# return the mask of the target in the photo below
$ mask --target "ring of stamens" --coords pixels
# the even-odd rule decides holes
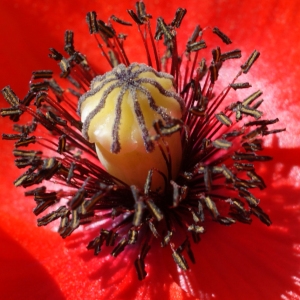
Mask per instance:
[[[162,95],[170,95],[183,107],[182,99],[171,91],[162,90],[156,82],[140,77],[145,70],[159,76],[171,76],[143,65],[135,70],[135,64],[129,65],[123,46],[111,25],[98,20],[94,12],[87,14],[91,33],[100,35],[116,59],[110,65],[124,62],[109,73],[95,78],[95,73],[73,46],[72,34],[68,33],[67,46],[70,57],[66,59],[53,48],[51,57],[61,62],[62,77],[77,85],[77,92],[70,88],[64,91],[51,79],[52,71],[34,72],[28,95],[21,101],[8,86],[3,89],[2,94],[11,107],[0,109],[1,116],[8,116],[16,123],[24,112],[34,117],[31,125],[14,124],[15,134],[3,135],[3,139],[16,140],[13,153],[16,158],[15,165],[19,168],[29,168],[14,181],[15,186],[36,187],[25,192],[25,196],[33,196],[37,205],[33,212],[38,215],[52,208],[38,219],[38,226],[44,226],[55,220],[61,219],[58,232],[65,239],[80,226],[101,220],[100,234],[87,245],[97,256],[104,245],[113,247],[111,254],[115,257],[127,247],[136,243],[140,253],[134,263],[139,279],[145,279],[147,271],[144,261],[154,238],[160,239],[162,247],[170,246],[175,263],[183,270],[189,269],[185,255],[195,264],[189,237],[196,243],[200,241],[204,223],[207,218],[229,226],[237,221],[250,225],[253,215],[269,226],[272,221],[259,205],[259,201],[251,191],[255,188],[264,189],[266,185],[255,169],[255,162],[269,161],[272,157],[259,154],[263,147],[261,136],[278,133],[286,129],[268,129],[268,125],[277,123],[278,119],[260,121],[261,112],[257,110],[263,100],[256,101],[263,92],[257,91],[241,102],[234,102],[220,112],[219,107],[230,90],[250,87],[250,83],[236,83],[237,78],[243,73],[247,73],[260,53],[255,50],[229,86],[214,98],[213,89],[220,67],[225,60],[240,58],[241,54],[238,49],[222,53],[219,47],[213,51],[213,63],[208,69],[203,58],[197,69],[198,51],[207,47],[202,38],[202,31],[198,25],[188,42],[186,53],[188,67],[179,64],[176,39],[176,32],[186,11],[179,7],[173,20],[169,25],[159,18],[156,32],[153,39],[149,20],[152,16],[147,14],[143,2],[137,2],[137,15],[131,10],[127,11],[139,27],[144,26],[151,39],[151,45],[163,35],[166,52],[162,58],[168,62],[161,65],[158,59],[158,50],[153,46],[157,69],[169,65],[179,93],[183,97],[185,110],[182,120],[169,124],[165,109],[156,105],[155,101],[142,83],[151,83]],[[167,124],[156,123],[157,135],[151,139],[156,141],[162,136],[167,135],[178,127],[181,131],[183,150],[183,162],[178,177],[168,182],[168,187],[162,195],[150,189],[153,170],[150,170],[143,191],[134,186],[130,187],[109,174],[92,160],[96,157],[95,148],[80,135],[81,123],[74,110],[69,114],[69,108],[74,107],[78,96],[86,92],[91,81],[91,91],[85,94],[92,95],[107,84],[112,83],[84,125],[84,135],[88,137],[87,131],[92,114],[102,109],[113,88],[120,88],[116,105],[117,114],[114,121],[112,150],[116,154],[120,148],[118,135],[123,95],[129,90],[135,100],[138,91],[145,95],[150,106]],[[135,103],[134,110],[142,130],[144,143],[151,151],[151,143],[148,139],[149,132],[143,128],[144,118],[139,113],[139,106]],[[227,44],[232,41],[215,27],[212,31]],[[36,150],[17,149],[36,143]],[[147,45],[146,35],[142,35],[146,53],[150,50]],[[88,96],[82,96],[79,104],[79,108]],[[49,181],[56,184],[49,187],[43,184]],[[61,201],[62,205],[56,210],[55,205]],[[125,23],[117,17],[116,22]],[[52,147],[57,142],[57,151]],[[147,62],[152,65],[150,55]],[[35,98],[35,105],[29,104]],[[246,123],[240,121],[246,116]],[[41,126],[47,130],[40,131]]]

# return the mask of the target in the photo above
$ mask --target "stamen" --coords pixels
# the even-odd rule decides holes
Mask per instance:
[[[214,27],[212,31],[218,36],[220,37],[225,44],[231,44],[232,42],[229,37],[222,32],[216,27]]]

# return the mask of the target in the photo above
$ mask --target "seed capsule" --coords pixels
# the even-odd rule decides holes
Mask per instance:
[[[161,72],[157,72],[152,68],[142,64],[133,63],[127,68],[123,65],[119,65],[111,71],[102,76],[96,77],[91,84],[91,90],[80,98],[78,111],[83,123],[83,134],[90,142],[95,143],[99,159],[108,172],[129,185],[134,185],[143,188],[149,170],[159,170],[153,173],[151,189],[164,190],[164,178],[159,172],[163,173],[167,178],[173,178],[177,175],[181,161],[181,149],[180,132],[175,132],[169,135],[164,135],[155,143],[151,137],[156,134],[152,124],[160,119],[166,126],[172,124],[173,119],[181,119],[184,102],[174,91],[172,75]],[[167,157],[171,157],[171,162]]]

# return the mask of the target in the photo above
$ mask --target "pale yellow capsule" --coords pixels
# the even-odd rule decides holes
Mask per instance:
[[[165,73],[156,71],[152,68],[143,64],[134,63],[127,68],[121,64],[102,76],[98,76],[92,81],[90,90],[80,98],[78,110],[83,124],[83,134],[90,142],[95,143],[98,156],[102,164],[108,173],[128,184],[143,188],[150,168],[154,170],[152,180],[151,189],[163,191],[166,182],[160,172],[168,179],[174,179],[179,171],[182,155],[181,140],[179,131],[164,137],[154,142],[153,136],[157,136],[157,132],[154,130],[153,123],[158,120],[162,120],[165,126],[172,125],[175,120],[181,119],[184,106],[183,100],[174,92],[173,77]],[[164,153],[168,156],[166,145],[169,147],[171,159],[171,174],[168,174],[168,167],[161,151],[157,145],[157,141],[161,145]]]

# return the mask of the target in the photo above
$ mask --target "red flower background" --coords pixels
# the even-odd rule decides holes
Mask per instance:
[[[78,233],[64,241],[50,228],[36,228],[36,218],[32,212],[34,205],[32,199],[24,197],[22,188],[14,188],[13,181],[19,174],[14,166],[10,144],[1,140],[0,181],[1,198],[0,207],[0,294],[3,299],[192,299],[299,299],[300,269],[299,199],[300,193],[300,129],[299,120],[300,98],[299,90],[300,66],[299,21],[300,3],[296,0],[265,0],[260,2],[252,0],[242,2],[235,0],[190,0],[183,4],[181,0],[165,1],[146,1],[147,11],[155,17],[163,16],[167,22],[171,21],[177,7],[186,7],[188,12],[182,26],[182,50],[188,36],[196,24],[217,26],[233,40],[234,46],[240,48],[246,57],[256,48],[262,55],[247,78],[255,88],[263,89],[267,116],[280,117],[281,125],[288,127],[286,132],[267,140],[266,153],[274,157],[273,161],[261,167],[261,172],[269,188],[259,194],[262,206],[272,218],[273,225],[268,228],[255,219],[251,226],[239,224],[226,228],[217,224],[206,224],[207,232],[200,243],[193,247],[197,262],[187,273],[178,273],[170,255],[164,251],[155,251],[148,257],[150,275],[142,282],[138,282],[133,266],[123,254],[116,260],[93,256],[92,252],[84,251],[87,241],[84,233]],[[87,55],[91,63],[100,71],[106,71],[108,67],[101,56],[93,38],[89,35],[85,19],[86,12],[96,10],[99,18],[106,20],[112,14],[130,21],[125,9],[134,8],[135,1],[101,0],[82,1],[78,0],[58,1],[2,0],[0,6],[0,36],[2,44],[0,48],[1,69],[0,86],[10,85],[21,98],[25,95],[32,70],[57,68],[54,62],[47,57],[49,47],[53,47],[59,50],[63,49],[63,36],[66,29],[75,30],[75,47]],[[135,28],[129,30],[134,33],[126,40],[129,58],[144,56]],[[9,132],[11,125],[7,119],[0,119],[2,132]],[[180,283],[188,293],[181,291]],[[2,98],[0,106],[6,106]]]

